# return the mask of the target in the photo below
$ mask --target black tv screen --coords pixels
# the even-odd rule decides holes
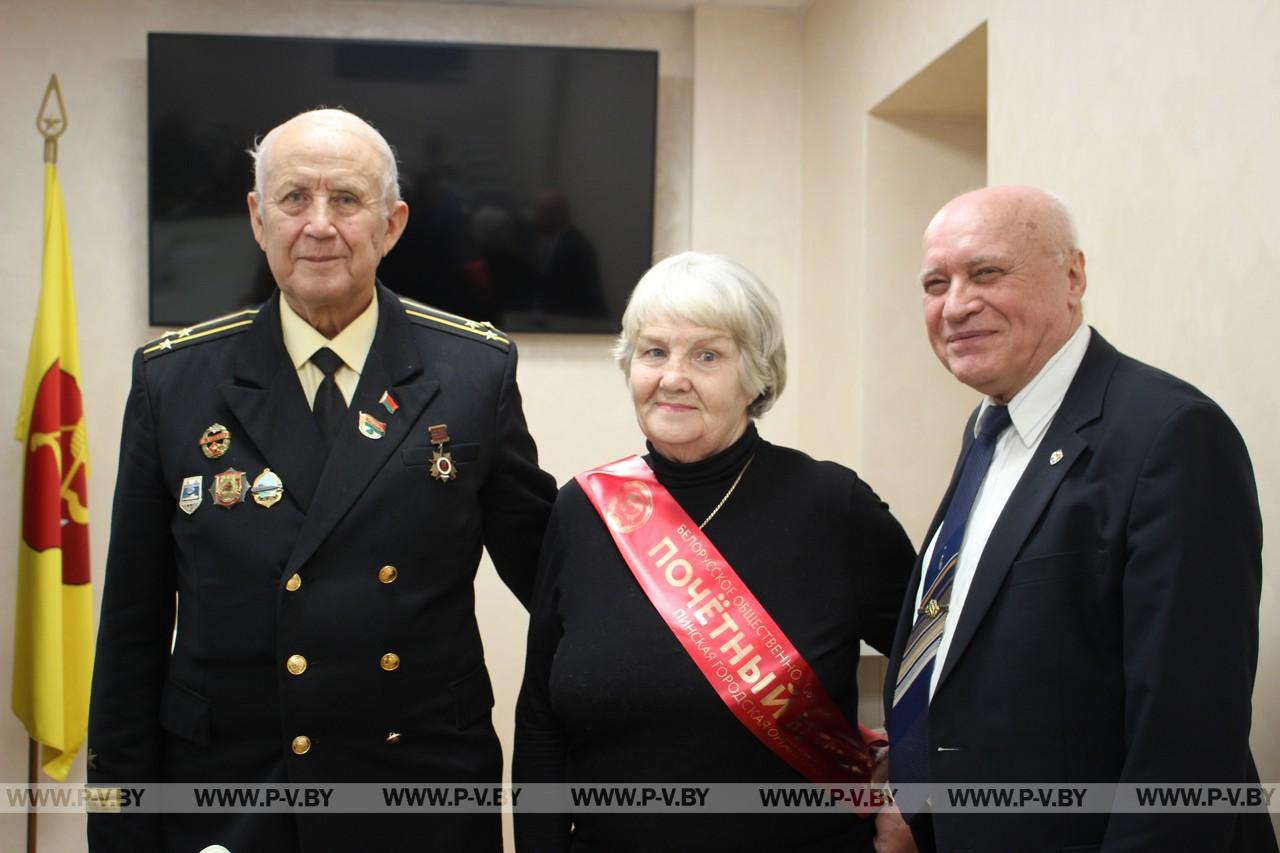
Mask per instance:
[[[159,326],[183,326],[264,301],[276,287],[250,229],[245,198],[252,185],[252,162],[246,151],[267,130],[299,112],[319,106],[345,107],[377,127],[397,151],[403,197],[411,208],[406,233],[378,269],[379,280],[405,296],[512,331],[616,332],[629,290],[651,263],[657,78],[656,51],[153,33],[148,35],[148,95],[150,250],[150,323]]]

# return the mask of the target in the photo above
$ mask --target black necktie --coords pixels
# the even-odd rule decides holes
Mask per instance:
[[[344,363],[340,357],[328,348],[320,348],[310,359],[323,373],[324,377],[316,392],[313,403],[313,414],[325,442],[326,450],[331,447],[336,437],[348,407],[335,381],[334,374]]]

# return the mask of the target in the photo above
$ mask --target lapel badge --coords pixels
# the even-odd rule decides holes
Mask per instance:
[[[399,405],[391,395],[389,391],[384,391],[378,402],[384,407],[389,414],[393,414],[398,410]]]
[[[280,478],[267,467],[255,478],[250,489],[250,493],[255,503],[261,506],[271,507],[283,497],[283,484]]]
[[[216,459],[222,457],[229,448],[231,440],[231,434],[225,426],[219,423],[215,423],[206,428],[199,441],[201,449],[207,459]]]
[[[202,476],[197,475],[183,479],[178,504],[180,509],[190,516],[203,502]]]
[[[360,433],[367,438],[375,440],[383,438],[386,431],[386,424],[366,413],[360,411],[358,425]]]
[[[442,482],[447,482],[457,477],[457,472],[450,453],[444,450],[444,446],[450,439],[447,428],[447,424],[428,426],[430,442],[437,447],[433,454],[431,476]]]
[[[1064,454],[1061,449],[1057,449],[1050,455],[1049,464],[1053,466],[1059,463],[1064,458]]]
[[[213,495],[214,503],[223,507],[230,508],[241,502],[245,495],[245,472],[229,469],[223,472],[216,474],[214,478]]]

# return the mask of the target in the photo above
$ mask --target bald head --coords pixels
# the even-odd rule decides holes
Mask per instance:
[[[958,217],[976,217],[1011,235],[1020,234],[1024,239],[1051,254],[1061,263],[1066,263],[1072,252],[1078,249],[1078,237],[1073,217],[1063,201],[1054,194],[1035,187],[1020,185],[1008,185],[983,188],[957,196],[941,208],[930,223],[925,235],[926,241],[933,230]]]
[[[377,157],[384,210],[390,210],[400,198],[397,166],[394,151],[384,137],[372,126],[354,114],[341,109],[325,108],[302,112],[272,129],[249,150],[254,166],[254,192],[261,200],[267,172],[272,166],[272,150],[280,140],[305,133],[311,136],[331,134],[337,143],[342,136],[355,137],[371,147]]]
[[[1050,193],[1028,186],[1002,186],[976,190],[953,199],[937,213],[925,231],[922,279],[926,325],[934,352],[957,379],[1003,403],[1023,389],[1082,323],[1082,299],[1086,284],[1083,253],[1078,249],[1074,224],[1064,204]]]

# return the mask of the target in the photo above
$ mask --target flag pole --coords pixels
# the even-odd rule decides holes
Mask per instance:
[[[36,128],[44,139],[44,163],[57,164],[57,140],[65,132],[67,125],[66,111],[56,74],[52,74],[36,117]],[[26,853],[37,853],[38,814],[35,807],[40,765],[40,744],[33,738],[29,738],[28,780],[30,795],[28,801]]]
[[[26,853],[37,853],[37,814],[34,808],[36,794],[35,790],[38,779],[40,750],[39,745],[34,739],[29,738],[29,751],[28,774],[29,790],[27,824],[27,840]]]

